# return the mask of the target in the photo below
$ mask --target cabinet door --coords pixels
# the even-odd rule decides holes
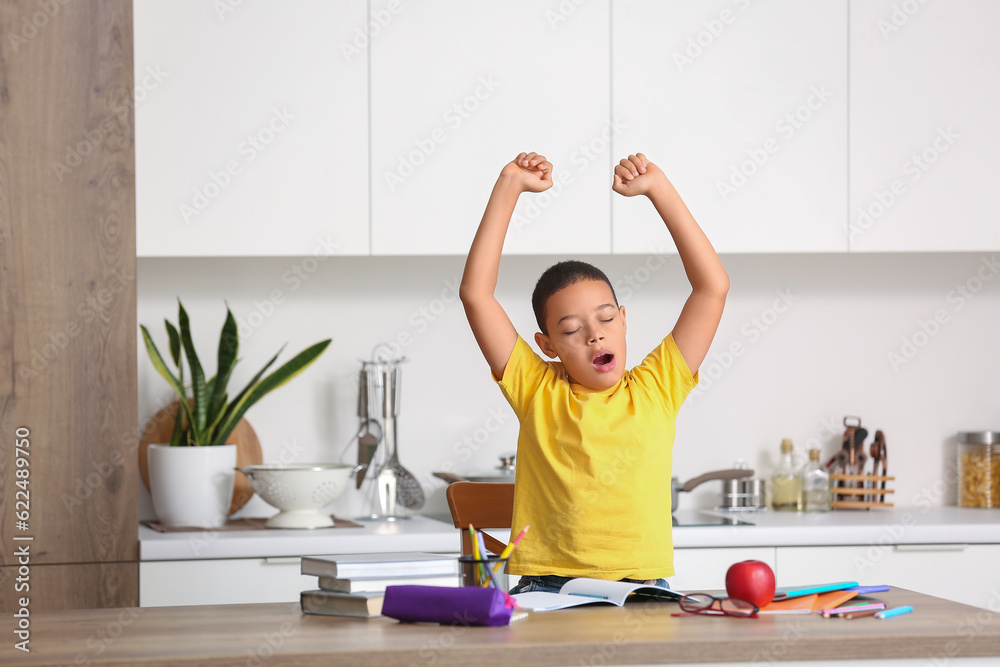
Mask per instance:
[[[941,3],[853,0],[851,4],[850,246],[852,251],[971,251],[1000,249],[1000,190],[994,186],[1000,176],[1000,125],[996,121],[1000,98],[1000,42],[995,38],[1000,28],[1000,4],[986,0],[957,0]]]
[[[268,558],[264,559],[243,559],[141,562],[139,566],[139,605],[143,607],[284,602],[298,601],[301,591],[317,588],[317,577],[301,575],[300,558]]]
[[[765,3],[748,0],[692,0],[669,2],[658,0],[621,0],[613,5],[613,110],[624,130],[614,144],[620,154],[642,151],[665,171],[719,252],[818,252],[847,250],[847,0],[777,0]],[[673,245],[655,211],[643,197],[625,198],[613,197],[613,248],[615,253],[673,253]]]
[[[136,0],[134,9],[136,110],[137,255],[142,256],[219,256],[368,254],[367,105],[367,57],[357,46],[369,31],[366,1],[321,2],[301,0],[260,3],[207,3],[200,0]]]
[[[765,562],[774,569],[776,561],[774,547],[743,547],[741,548],[716,548],[674,549],[674,564],[676,575],[669,580],[671,587],[676,590],[687,592],[725,590],[725,576],[728,569],[732,564],[746,560],[759,560]]]
[[[994,567],[1000,557],[1000,545],[930,544],[926,545],[879,545],[824,547],[777,547],[777,586],[785,586],[838,581],[857,581],[863,585],[892,585],[978,607],[1000,609],[1000,575]]]
[[[607,253],[610,248],[610,141],[616,129],[609,119],[609,0],[594,0],[583,4],[552,0],[516,0],[501,2],[441,1],[406,5],[372,42],[371,51],[372,197],[372,246],[374,254],[467,254],[499,171],[521,151],[537,151],[554,163],[554,185],[546,193],[521,196],[507,236],[505,250],[514,253]]]

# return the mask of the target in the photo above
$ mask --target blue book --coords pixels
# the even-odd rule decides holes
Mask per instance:
[[[785,587],[780,587],[776,589],[773,601],[778,601],[818,593],[823,593],[833,591],[837,591],[857,587],[859,582],[854,581],[852,582],[843,582],[803,586]]]

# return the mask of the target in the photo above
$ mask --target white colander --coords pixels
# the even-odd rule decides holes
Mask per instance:
[[[255,492],[265,501],[281,511],[266,522],[267,527],[304,529],[331,527],[334,523],[330,515],[319,510],[341,495],[358,468],[352,465],[333,463],[280,465],[276,464],[253,465],[235,468],[246,476]]]

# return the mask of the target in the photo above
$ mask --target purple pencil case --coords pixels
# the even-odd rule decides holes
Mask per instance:
[[[446,587],[411,585],[392,585],[386,587],[382,608],[382,615],[406,622],[432,622],[451,625],[501,626],[510,624],[514,601],[503,591],[495,588],[471,587]]]

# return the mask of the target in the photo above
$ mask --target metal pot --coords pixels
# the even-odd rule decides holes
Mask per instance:
[[[749,469],[722,469],[724,470],[711,471],[689,480],[681,484],[677,477],[673,477],[671,481],[671,504],[672,512],[677,510],[679,498],[679,491],[689,492],[704,482],[715,480],[729,480],[740,479],[753,476],[754,471]]]
[[[495,483],[514,483],[515,477],[515,454],[511,452],[499,455],[500,464],[494,468],[486,470],[463,475],[447,472],[434,472],[433,475],[450,483],[458,481],[465,481]]]

